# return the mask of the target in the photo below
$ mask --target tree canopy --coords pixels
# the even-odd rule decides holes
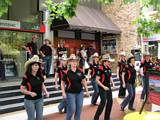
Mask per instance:
[[[123,3],[126,4],[130,4],[134,2],[140,2],[141,6],[141,10],[140,17],[133,23],[137,24],[138,27],[137,32],[143,36],[149,36],[154,33],[159,33],[160,31],[159,22],[158,24],[157,20],[160,19],[160,0],[123,0]],[[56,3],[52,1],[54,0],[45,0],[44,5],[50,13],[50,16],[48,20],[50,22],[53,20],[51,19],[59,18],[63,18],[67,19],[72,17],[76,15],[75,10],[80,0],[63,0],[63,2],[60,2]],[[0,17],[5,13],[7,12],[8,8],[12,3],[12,0],[0,0]],[[143,9],[147,8],[151,7],[149,6],[152,6],[156,12],[153,16],[152,14],[150,18],[148,18],[146,17],[143,11]],[[98,2],[106,4],[110,4],[116,0],[97,0]]]
[[[12,0],[0,0],[0,18],[3,14],[7,13],[8,9],[8,5],[9,7],[12,3]]]

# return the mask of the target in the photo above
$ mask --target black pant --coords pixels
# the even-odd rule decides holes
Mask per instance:
[[[100,116],[104,109],[105,106],[104,120],[109,120],[110,119],[110,115],[112,107],[113,102],[112,95],[111,87],[109,87],[109,90],[105,91],[104,89],[99,87],[99,91],[100,97],[101,100],[96,112],[95,117],[94,115],[94,120],[99,120],[99,116]]]
[[[122,75],[119,75],[120,85],[118,97],[123,97],[121,98],[125,97],[126,93],[126,88],[123,88]]]
[[[5,66],[0,60],[0,80],[5,80],[6,79],[5,76]]]

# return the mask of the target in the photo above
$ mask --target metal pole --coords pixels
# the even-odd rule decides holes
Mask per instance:
[[[143,60],[144,47],[143,38],[142,34],[140,35],[141,45],[141,60]]]

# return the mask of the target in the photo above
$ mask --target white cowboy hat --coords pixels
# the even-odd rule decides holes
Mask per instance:
[[[98,53],[96,52],[90,57],[94,58],[95,57],[99,57]]]
[[[68,59],[66,54],[63,54],[61,58],[60,56],[60,60],[67,61]]]
[[[104,54],[102,57],[102,61],[106,60],[110,62],[114,62],[116,60],[112,59],[111,58],[109,54]]]
[[[125,51],[121,51],[120,54],[122,56],[126,56],[126,55]]]
[[[146,56],[150,56],[152,55],[148,52],[144,52],[143,55]]]
[[[75,54],[71,54],[69,58],[67,59],[70,60],[79,60],[79,59]]]
[[[25,70],[27,70],[29,65],[33,63],[40,63],[41,65],[42,61],[38,58],[40,57],[38,55],[34,55],[32,58],[25,62],[25,66],[24,64]]]

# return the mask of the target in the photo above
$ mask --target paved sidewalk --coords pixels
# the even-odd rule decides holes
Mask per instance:
[[[58,113],[58,109],[57,108],[58,104],[52,104],[44,107],[44,120],[65,120],[65,114],[62,114]],[[118,91],[114,91],[116,92],[113,92],[113,96],[114,100],[113,107],[111,115],[112,120],[122,120],[123,116],[130,111],[126,111],[124,112],[120,111],[119,104],[121,103],[122,99],[117,99]],[[82,116],[81,120],[92,120],[93,117],[97,108],[97,106],[91,106],[90,103],[91,98],[85,98],[84,101],[84,106],[82,112]],[[27,116],[25,110],[21,110],[23,111],[14,112],[0,115],[0,120],[27,120]],[[135,106],[138,112],[141,106],[141,105],[140,101],[139,96],[141,89],[142,88],[137,88],[137,94],[135,104]],[[151,111],[151,107],[150,104],[147,104],[146,109],[147,110]],[[103,115],[101,115],[101,119],[99,120],[103,120]],[[159,110],[159,107],[158,108]]]

